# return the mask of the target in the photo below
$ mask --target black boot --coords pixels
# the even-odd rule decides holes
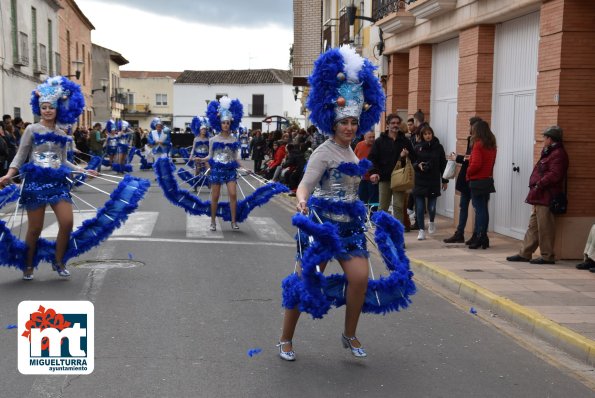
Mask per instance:
[[[475,241],[478,237],[477,233],[473,232],[473,233],[470,239],[465,242],[465,245],[470,245],[475,242]]]
[[[463,233],[457,230],[452,236],[443,240],[444,243],[461,243],[465,242],[464,236]]]
[[[487,235],[488,234],[481,234],[477,236],[476,240],[469,245],[469,249],[476,249],[480,248],[485,249],[489,247],[489,239]]]

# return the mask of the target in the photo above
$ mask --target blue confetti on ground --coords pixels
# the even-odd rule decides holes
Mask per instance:
[[[475,308],[473,307],[470,308],[470,313],[476,315],[477,315],[477,312]]]
[[[247,354],[250,358],[251,357],[255,356],[262,352],[262,350],[263,349],[259,348],[248,349]]]
[[[133,258],[133,254],[132,253],[128,253],[128,257],[131,261]]]
[[[14,324],[8,324],[10,325],[6,326],[6,329],[16,329],[18,326]]]

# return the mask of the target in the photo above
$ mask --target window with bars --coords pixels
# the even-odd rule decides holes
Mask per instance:
[[[19,32],[19,45],[18,60],[15,64],[24,66],[29,65],[29,48],[28,43],[29,39],[27,34],[23,32]]]
[[[54,64],[52,55],[53,53],[53,43],[52,20],[48,19],[48,44],[49,66],[49,72],[50,76],[54,76],[55,75],[54,68]]]
[[[57,73],[55,74],[60,74],[61,68],[61,57],[60,53],[56,52],[54,54],[56,71]]]
[[[32,46],[33,52],[32,56],[33,68],[34,73],[38,71],[38,58],[36,50],[38,42],[37,39],[37,15],[36,10],[33,6],[31,9],[32,37]]]
[[[156,105],[159,106],[166,106],[168,105],[167,100],[167,94],[156,94]]]
[[[43,73],[47,73],[48,69],[47,54],[47,47],[43,44],[39,44],[39,70]]]

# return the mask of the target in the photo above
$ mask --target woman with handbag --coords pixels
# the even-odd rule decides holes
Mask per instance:
[[[489,222],[488,202],[491,193],[495,191],[493,176],[493,170],[497,152],[496,139],[487,122],[483,121],[476,122],[472,127],[472,142],[473,148],[469,160],[469,164],[466,176],[471,193],[471,198],[475,213],[475,224],[473,234],[476,239],[469,244],[469,249],[485,249],[489,247],[489,239],[487,235],[487,230]]]
[[[418,240],[425,240],[425,224],[424,215],[426,207],[426,197],[427,199],[427,208],[430,217],[428,231],[432,235],[436,230],[434,220],[436,213],[436,205],[437,199],[441,194],[441,188],[446,191],[448,184],[448,180],[441,178],[447,163],[445,153],[443,147],[435,136],[433,130],[430,126],[426,126],[421,132],[422,140],[415,147],[416,160],[413,165],[415,171],[414,186],[412,193],[415,198],[415,207],[417,223],[419,227]]]

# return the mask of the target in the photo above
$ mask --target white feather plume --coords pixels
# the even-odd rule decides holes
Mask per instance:
[[[227,96],[224,96],[219,99],[220,106],[225,109],[229,109],[232,99]]]
[[[344,68],[347,80],[354,83],[358,83],[359,81],[358,75],[363,66],[364,62],[364,58],[357,54],[355,50],[348,45],[344,45],[339,48],[339,51],[343,58],[344,62]]]

